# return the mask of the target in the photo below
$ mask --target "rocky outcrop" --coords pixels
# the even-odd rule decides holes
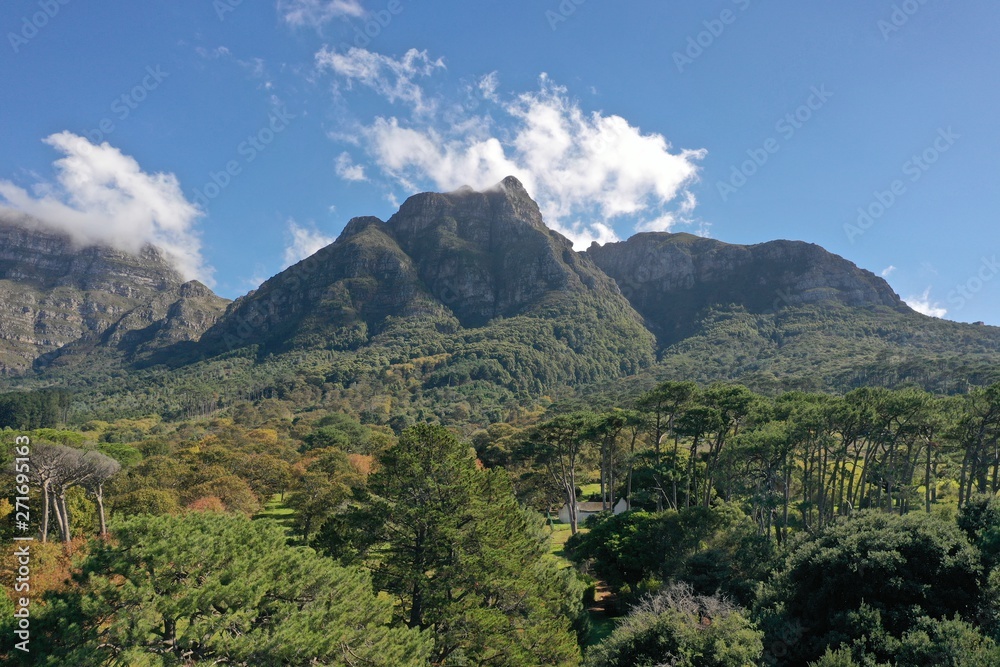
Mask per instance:
[[[226,302],[199,283],[185,283],[158,250],[148,245],[138,256],[103,246],[80,247],[67,236],[47,230],[29,220],[0,220],[0,375],[23,374],[38,361],[43,364],[62,355],[59,351],[81,350],[100,344],[120,346],[131,355],[139,351],[127,346],[128,333],[156,327],[158,334],[145,342],[167,344],[167,340],[197,339],[224,310]]]
[[[256,290],[234,302],[220,321],[205,334],[199,347],[202,357],[253,345],[267,351],[283,351],[297,346],[351,349],[358,347],[379,331],[387,317],[411,318],[442,310],[421,283],[414,263],[399,247],[383,221],[373,217],[351,219],[336,242],[269,279]]]
[[[258,290],[234,303],[223,319],[204,336],[199,347],[203,356],[257,344],[261,352],[277,352],[299,346],[344,350],[362,347],[394,321],[424,319],[436,328],[478,330],[499,320],[521,316],[556,322],[563,315],[584,306],[591,314],[586,323],[562,322],[553,327],[560,331],[604,327],[622,337],[621,345],[645,351],[652,358],[652,338],[642,327],[641,320],[612,281],[587,257],[573,251],[571,241],[546,227],[539,210],[517,180],[511,177],[483,193],[466,188],[450,193],[424,193],[409,198],[387,222],[372,217],[352,219],[334,243],[264,283]],[[560,334],[574,341],[600,338],[605,332]],[[627,330],[634,340],[625,340]]]
[[[642,233],[624,242],[592,246],[586,253],[603,271],[613,278],[664,347],[684,338],[695,330],[701,313],[709,306],[736,304],[753,313],[772,312],[786,307],[827,302],[853,307],[885,307],[904,312],[910,311],[883,279],[816,245],[792,241],[776,241],[750,246],[734,245],[686,234]]]
[[[481,326],[498,317],[509,317],[525,312],[547,293],[557,291],[617,290],[589,259],[574,252],[568,239],[546,227],[538,207],[515,177],[509,177],[486,192],[476,192],[467,187],[448,194],[429,193],[412,196],[385,225],[401,247],[413,259],[420,279],[434,296],[451,310],[465,327]]]

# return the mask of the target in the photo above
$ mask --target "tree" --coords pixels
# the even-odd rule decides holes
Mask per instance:
[[[344,569],[304,548],[287,546],[283,531],[276,523],[214,513],[189,513],[183,516],[139,517],[116,524],[111,542],[95,544],[75,578],[78,588],[48,596],[37,640],[48,663],[84,667],[112,664],[176,666],[222,664],[249,666],[299,664],[350,666],[361,664],[388,667],[415,667],[427,665],[431,639],[421,632],[390,627],[392,602],[373,595],[367,576],[355,569]]]
[[[81,486],[93,492],[97,500],[102,536],[106,531],[103,489],[105,483],[120,470],[121,466],[113,459],[97,451],[85,451],[61,445],[38,443],[33,447],[31,475],[42,491],[43,505],[41,524],[41,538],[43,542],[47,541],[51,510],[55,514],[63,542],[69,542],[72,536],[71,519],[67,504],[67,491],[74,486]]]
[[[591,650],[586,661],[587,667],[753,667],[763,655],[762,635],[740,609],[722,597],[696,595],[687,585],[679,584],[643,601],[635,607],[606,640]]]
[[[898,650],[894,651],[896,658],[896,667],[937,667],[943,665],[958,667],[994,667],[1000,663],[1000,647],[991,639],[983,636],[975,627],[959,618],[938,620],[924,617],[903,637]]]
[[[961,468],[959,501],[962,505],[976,494],[1000,493],[1000,382],[985,389],[976,389],[968,395],[965,413],[956,429],[955,435],[961,446],[964,454]]]
[[[846,649],[842,649],[835,651],[827,648],[826,652],[821,658],[814,662],[809,663],[809,667],[861,667],[852,657],[850,650]]]
[[[348,456],[340,450],[329,448],[312,452],[311,457],[302,462],[300,466],[301,471],[287,504],[296,511],[295,520],[297,529],[305,541],[309,540],[315,528],[320,527],[325,519],[336,512],[339,507],[351,494],[352,489],[363,485],[363,479],[351,464]]]
[[[982,582],[982,571],[978,554],[955,524],[923,513],[901,516],[866,510],[829,526],[814,537],[803,540],[793,548],[784,567],[777,575],[764,597],[763,607],[778,611],[784,622],[794,622],[808,628],[808,641],[799,642],[795,656],[805,661],[818,659],[828,645],[872,635],[874,627],[891,638],[899,638],[915,627],[920,618],[943,619],[959,614],[968,615],[975,611]],[[763,610],[760,615],[765,619],[770,612]]]
[[[709,449],[706,456],[706,478],[704,500],[705,508],[710,505],[715,489],[720,458],[726,444],[736,437],[753,412],[762,408],[763,399],[742,385],[714,384],[703,393],[703,401],[714,410],[718,418],[714,437],[708,441]]]
[[[671,507],[678,509],[678,481],[679,475],[676,467],[679,461],[679,440],[675,428],[677,419],[689,403],[697,396],[698,388],[694,382],[666,382],[659,385],[653,390],[642,395],[637,402],[637,409],[648,416],[648,426],[652,438],[654,451],[654,473],[657,489],[657,510],[661,510],[663,500],[666,494],[660,475],[662,441],[664,437],[673,437],[673,460],[674,470],[671,476]]]
[[[618,444],[619,438],[625,429],[631,426],[637,426],[641,421],[637,412],[616,409],[598,415],[591,432],[587,435],[588,439],[596,441],[599,445],[599,463],[602,510],[607,510],[614,507],[616,498],[615,491],[618,480],[617,472],[618,470],[619,448]]]
[[[974,496],[968,500],[959,512],[958,525],[966,534],[969,539],[979,550],[985,571],[990,572],[1000,567],[1000,496]]]
[[[570,538],[565,547],[578,563],[588,562],[593,571],[626,597],[650,584],[679,581],[689,584],[699,593],[709,595],[721,592],[743,603],[751,602],[761,581],[766,579],[773,561],[773,545],[757,533],[751,520],[735,505],[721,503],[707,509],[701,506],[656,512],[633,511],[614,516],[607,514],[597,516],[588,523],[589,531]]]
[[[397,445],[380,455],[378,470],[369,479],[368,491],[359,493],[355,506],[344,516],[335,518],[317,541],[342,560],[364,562],[372,571],[376,587],[391,594],[397,601],[397,618],[410,627],[431,631],[435,638],[434,663],[442,665],[494,665],[501,667],[577,664],[580,653],[571,627],[582,612],[582,587],[571,570],[561,570],[547,555],[547,541],[541,531],[541,517],[519,507],[505,471],[479,469],[472,450],[442,427],[423,424],[404,430]]]
[[[528,450],[539,464],[545,467],[554,483],[562,490],[567,505],[572,533],[578,533],[578,513],[576,493],[578,468],[586,454],[592,439],[598,431],[598,419],[595,414],[587,412],[579,412],[568,415],[561,415],[541,424],[531,431],[528,438]]]
[[[116,460],[99,452],[88,452],[84,457],[85,463],[89,468],[89,473],[80,482],[94,495],[99,515],[100,535],[103,537],[107,536],[107,525],[104,501],[104,487],[106,482],[121,470],[121,464]]]

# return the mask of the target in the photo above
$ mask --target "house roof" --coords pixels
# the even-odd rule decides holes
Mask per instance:
[[[578,511],[591,512],[598,512],[602,511],[603,507],[601,502],[577,502]]]

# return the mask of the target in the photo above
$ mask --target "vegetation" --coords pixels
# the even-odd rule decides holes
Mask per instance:
[[[264,665],[294,664],[410,666],[425,665],[431,638],[421,633],[390,625],[392,602],[374,594],[364,573],[339,567],[306,548],[286,546],[283,531],[273,523],[205,512],[193,512],[181,516],[137,517],[115,525],[113,543],[95,544],[78,571],[75,588],[47,596],[36,642],[46,647],[36,655],[41,665],[209,665],[213,664]]]
[[[31,392],[19,392],[0,394],[0,428],[12,428],[22,430],[28,430],[42,428],[51,428],[66,421],[71,402],[71,394],[63,390],[40,390]]]
[[[231,664],[534,665],[810,665],[909,666],[997,664],[1000,625],[1000,385],[953,396],[863,386],[842,396],[794,392],[768,397],[740,385],[666,382],[616,405],[562,403],[511,413],[503,423],[458,431],[424,421],[398,430],[349,409],[291,411],[283,398],[238,403],[207,419],[166,420],[158,416],[81,423],[75,428],[32,429],[36,488],[49,490],[49,516],[38,506],[36,529],[60,540],[39,545],[33,653],[26,664],[133,665]],[[557,526],[562,557],[555,557],[546,516],[578,498],[607,509],[584,524]],[[614,516],[609,509],[622,498],[631,510]],[[14,574],[9,569],[0,574],[9,591]],[[604,614],[619,619],[609,633]]]
[[[369,478],[368,492],[338,520],[331,522],[317,543],[327,545],[327,552],[345,562],[363,562],[373,573],[375,585],[397,600],[397,618],[407,627],[430,631],[435,638],[434,663],[453,665],[571,665],[579,662],[579,650],[572,627],[582,612],[582,586],[569,571],[562,571],[545,556],[547,547],[538,518],[518,505],[505,472],[479,469],[471,450],[440,426],[418,425],[405,432],[397,445],[380,457],[378,471]]]

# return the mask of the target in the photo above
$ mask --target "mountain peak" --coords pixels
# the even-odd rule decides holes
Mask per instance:
[[[494,187],[503,190],[511,194],[522,195],[527,196],[527,192],[520,180],[510,174]]]
[[[353,218],[347,223],[338,238],[338,240],[347,239],[361,232],[370,226],[374,225],[381,228],[386,224],[379,218],[372,216],[363,216]]]

